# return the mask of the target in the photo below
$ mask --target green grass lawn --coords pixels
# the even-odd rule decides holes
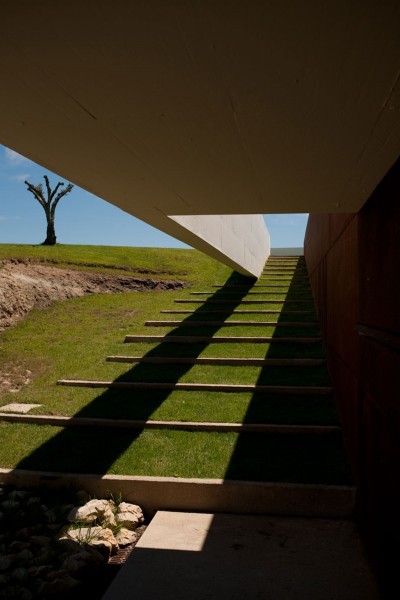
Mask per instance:
[[[214,283],[245,283],[249,288],[228,296],[230,303],[217,306],[218,311],[207,320],[315,321],[316,317],[312,304],[309,312],[297,315],[234,315],[234,308],[281,310],[305,310],[304,305],[281,302],[265,305],[238,305],[239,300],[259,297],[247,294],[254,281],[245,278],[194,250],[59,246],[53,247],[0,245],[0,259],[29,258],[68,267],[97,269],[115,273],[119,270],[133,274],[184,280],[188,286],[187,290],[138,292],[113,295],[94,295],[56,303],[45,309],[34,311],[16,326],[0,335],[0,355],[3,373],[15,366],[32,371],[32,382],[17,393],[0,397],[1,406],[15,401],[41,404],[33,413],[133,419],[301,424],[338,424],[332,397],[240,393],[164,391],[160,392],[62,387],[57,385],[57,379],[71,379],[233,383],[272,385],[330,385],[326,367],[299,368],[231,367],[195,365],[167,366],[105,362],[108,355],[251,357],[322,357],[324,353],[320,342],[305,345],[276,343],[248,344],[234,343],[198,343],[189,345],[168,343],[123,343],[125,335],[177,335],[311,337],[320,335],[316,327],[190,327],[191,320],[205,320],[204,311],[216,308],[203,298],[204,304],[177,304],[173,300],[194,297],[189,292],[210,289]],[[86,472],[197,477],[220,477],[293,480],[306,481],[308,477],[320,480],[346,480],[340,440],[320,451],[317,441],[308,441],[302,454],[300,440],[269,436],[167,431],[117,432],[1,423],[0,466]],[[188,327],[146,327],[145,320],[188,319]],[[193,309],[195,314],[171,315],[160,314],[160,309]],[[323,461],[328,458],[335,474],[324,473]],[[294,451],[297,458],[291,467],[289,457]],[[212,299],[223,297],[216,288]],[[278,457],[286,443],[285,457]],[[262,456],[255,460],[254,452],[261,452]]]
[[[13,258],[20,259],[30,259],[54,266],[81,269],[89,268],[91,271],[95,270],[112,273],[123,272],[135,275],[149,275],[157,277],[168,278],[174,277],[194,283],[204,280],[199,274],[204,273],[207,284],[213,284],[218,276],[224,281],[224,274],[232,272],[213,260],[194,250],[123,247],[70,245],[58,244],[54,246],[0,244],[0,261]]]
[[[99,429],[79,428],[60,429],[55,427],[18,425],[0,423],[0,429],[4,447],[2,454],[4,467],[18,465],[26,469],[84,473],[103,473],[150,476],[220,478],[263,481],[281,481],[299,483],[347,484],[352,483],[340,436],[329,436],[323,440],[309,436],[218,433],[171,431],[153,431],[147,430],[136,432],[119,431],[114,437]]]

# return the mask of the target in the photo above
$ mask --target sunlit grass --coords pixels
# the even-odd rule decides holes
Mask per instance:
[[[181,335],[239,337],[320,337],[316,326],[292,327],[239,325],[234,327],[190,326],[193,320],[217,320],[308,322],[316,320],[313,304],[284,303],[285,294],[267,296],[276,301],[264,305],[253,301],[264,296],[236,293],[225,297],[230,303],[216,305],[199,296],[204,304],[174,302],[182,298],[190,298],[190,291],[211,289],[214,282],[247,281],[229,269],[195,251],[62,246],[52,249],[34,246],[0,246],[0,257],[30,257],[40,260],[55,259],[57,266],[94,268],[116,272],[120,269],[136,274],[147,270],[151,275],[186,281],[190,288],[185,290],[124,293],[117,295],[93,295],[57,303],[45,309],[34,311],[12,329],[0,335],[0,351],[3,368],[17,362],[32,371],[32,382],[15,394],[6,394],[0,399],[1,405],[16,401],[41,404],[33,413],[54,415],[140,420],[145,419],[191,421],[235,422],[308,425],[338,424],[332,396],[184,391],[121,390],[65,387],[57,385],[57,379],[70,379],[274,385],[285,386],[330,385],[326,367],[280,367],[130,364],[105,362],[108,355],[276,358],[311,358],[324,356],[321,341],[306,344],[270,342],[256,343],[196,343],[192,344],[136,342],[124,345],[125,335]],[[258,434],[252,437],[247,435],[157,430],[131,431],[23,425],[1,423],[0,466],[61,471],[192,477],[226,477],[262,480],[344,482],[348,479],[339,439],[329,446],[316,441]],[[234,314],[233,310],[279,310],[311,311],[298,314]],[[188,319],[185,326],[148,327],[144,321]],[[193,314],[160,314],[160,309],[197,311]],[[220,312],[207,315],[206,311],[214,308]],[[241,298],[252,302],[239,304]],[[215,297],[223,298],[215,288]]]
[[[215,283],[215,278],[219,278],[224,282],[224,272],[230,271],[213,260],[194,250],[179,249],[94,246],[70,245],[58,244],[52,247],[39,245],[7,244],[0,244],[0,259],[32,259],[46,263],[50,265],[64,267],[117,272],[118,270],[132,275],[174,277],[194,283],[198,281],[204,281],[205,274],[207,284]],[[212,275],[210,279],[206,278],[208,274]]]

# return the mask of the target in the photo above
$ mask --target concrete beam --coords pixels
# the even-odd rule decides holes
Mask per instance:
[[[191,216],[173,216],[169,219],[173,222],[168,223],[169,232],[174,230],[175,236],[245,275],[259,277],[270,253],[270,237],[262,215],[193,215]]]

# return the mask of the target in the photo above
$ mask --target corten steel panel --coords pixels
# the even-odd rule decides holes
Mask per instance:
[[[359,217],[359,234],[361,275],[360,280],[360,292],[363,300],[360,306],[360,322],[369,326],[400,334],[400,285],[399,281],[400,267],[400,159],[380,185],[370,200],[362,210]]]
[[[358,318],[359,289],[358,284],[358,253],[357,220],[353,219],[330,250],[327,257],[327,343],[334,348],[337,353],[356,376],[358,365],[358,334],[357,330]]]
[[[312,274],[326,254],[329,247],[329,219],[330,215],[326,214],[314,214],[309,215],[305,236],[304,245],[304,252],[309,273]]]
[[[400,356],[400,286],[398,282],[400,259],[400,163],[399,160],[358,215],[311,215],[306,235],[305,252],[308,267],[312,269],[311,280],[328,352],[328,364],[342,421],[346,446],[358,488],[358,516],[368,548],[380,575],[387,597],[391,599],[390,582],[397,576],[400,529],[398,514],[400,503],[400,413],[399,390]]]
[[[348,224],[356,216],[352,213],[326,214],[314,214],[309,215],[305,237],[304,250],[308,269],[311,274],[338,239]]]
[[[393,473],[398,467],[398,433],[400,425],[398,415],[396,420],[390,412],[383,411],[367,393],[363,394],[364,427],[363,468],[361,474],[361,484],[359,488],[359,508],[358,512],[362,531],[370,554],[376,567],[385,593],[384,598],[393,598],[393,580],[398,585],[397,579],[400,532],[398,513],[400,502],[400,493],[398,479],[394,480]]]
[[[382,525],[383,515],[382,510],[385,503],[385,475],[381,465],[383,421],[382,414],[366,396],[362,393],[363,417],[363,443],[362,450],[363,464],[359,474],[358,491],[359,500],[358,507],[358,519],[367,547],[375,565],[381,570],[383,531]]]
[[[357,486],[362,460],[360,457],[360,450],[362,443],[362,423],[361,419],[362,411],[359,394],[358,381],[349,368],[341,359],[337,354],[333,348],[328,346],[327,351],[330,377],[334,383],[334,395],[337,408],[343,428],[343,433],[346,450],[355,480]]]
[[[364,401],[364,409],[367,415],[373,414],[380,417],[368,421],[368,438],[366,438],[366,455],[372,454],[385,474],[384,488],[390,489],[390,504],[393,504],[394,497],[398,507],[400,503],[400,446],[399,442],[400,422],[400,411],[398,378],[400,362],[400,338],[398,338],[399,348],[389,347],[379,340],[360,336],[360,388],[362,392]],[[371,494],[379,499],[382,485],[380,480],[382,473],[366,467],[365,478],[369,483]],[[386,513],[389,519],[394,518],[386,506]]]
[[[354,219],[356,215],[353,213],[342,213],[338,214],[333,214],[329,215],[329,247],[333,246],[337,242],[339,238],[345,230],[352,219]]]
[[[318,265],[310,276],[310,283],[318,316],[319,326],[324,339],[326,339],[327,323],[326,319],[327,315],[326,306],[326,261],[324,258]]]
[[[379,330],[370,330],[370,335],[368,337],[364,335],[360,335],[360,371],[359,375],[360,385],[364,391],[368,394],[381,409],[387,411],[396,411],[400,416],[399,372],[400,366],[400,336],[393,336],[392,341],[394,345],[391,346],[385,343],[385,337],[381,338],[381,334]],[[399,442],[398,446],[400,450]]]

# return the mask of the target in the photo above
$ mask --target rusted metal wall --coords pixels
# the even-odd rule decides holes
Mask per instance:
[[[305,255],[326,347],[330,372],[334,386],[338,409],[342,420],[345,442],[358,490],[358,518],[371,556],[385,587],[397,572],[400,544],[400,282],[400,161],[398,161],[358,214],[310,215],[305,241]]]
[[[359,305],[358,236],[358,215],[341,215],[311,214],[309,220],[305,240],[305,254],[314,296],[316,301],[320,324],[326,347],[330,372],[336,388],[336,399],[344,426],[345,441],[353,471],[357,473],[359,425],[358,412],[358,382],[359,336],[357,332]]]

